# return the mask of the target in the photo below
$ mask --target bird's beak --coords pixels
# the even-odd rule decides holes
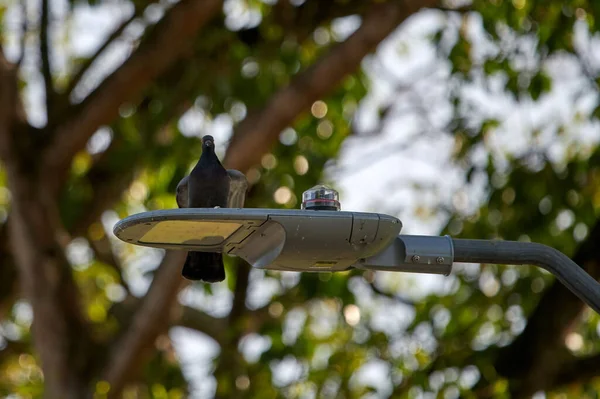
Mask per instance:
[[[213,146],[213,142],[210,140],[206,140],[204,144],[206,147],[210,147]]]

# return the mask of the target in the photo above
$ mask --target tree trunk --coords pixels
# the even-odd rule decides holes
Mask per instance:
[[[50,184],[44,180],[36,164],[32,164],[36,157],[30,153],[16,158],[19,162],[7,162],[6,167],[12,198],[10,213],[9,234],[20,277],[23,294],[32,306],[34,315],[32,330],[35,347],[40,355],[46,388],[46,396],[52,398],[82,398],[86,396],[90,374],[89,356],[93,351],[86,323],[82,314],[77,291],[68,262],[64,254],[64,246],[67,237],[60,223],[56,198]]]

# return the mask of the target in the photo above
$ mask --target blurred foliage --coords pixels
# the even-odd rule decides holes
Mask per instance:
[[[256,308],[265,308],[270,317],[255,331],[240,338],[267,341],[266,349],[258,357],[238,356],[235,371],[218,369],[219,357],[205,367],[216,370],[218,392],[227,397],[436,398],[479,397],[484,388],[490,397],[509,398],[509,384],[493,368],[498,349],[509,344],[524,328],[543,291],[554,281],[548,273],[535,268],[484,265],[458,266],[441,291],[412,302],[401,296],[414,283],[411,279],[359,272],[304,274],[252,271],[249,290],[272,292],[258,305],[246,300],[248,318],[256,317]],[[173,195],[177,183],[190,169],[200,153],[199,137],[217,127],[229,130],[291,80],[294,74],[310,65],[337,40],[327,17],[317,26],[280,26],[270,1],[238,1],[261,16],[259,25],[235,31],[225,28],[222,19],[209,25],[185,58],[146,90],[138,104],[123,104],[119,119],[95,134],[87,150],[76,157],[60,205],[64,224],[78,235],[68,255],[95,335],[109,341],[120,327],[114,308],[141,293],[156,263],[156,253],[116,242],[110,231],[110,221],[141,211],[176,207]],[[456,142],[455,163],[465,168],[465,187],[477,176],[485,178],[486,197],[483,206],[471,213],[453,205],[444,235],[539,241],[572,255],[597,220],[600,203],[600,153],[596,143],[586,146],[570,139],[570,125],[552,127],[572,147],[558,160],[551,160],[546,148],[534,146],[524,154],[498,153],[486,143],[491,134],[504,131],[503,121],[492,118],[473,119],[471,110],[458,89],[449,93],[456,110],[448,129]],[[580,61],[591,92],[598,94],[598,73],[573,46],[574,25],[584,22],[591,35],[599,31],[600,3],[593,1],[476,0],[463,11],[444,11],[444,15],[458,17],[463,23],[432,37],[442,59],[449,60],[455,87],[462,87],[480,78],[502,78],[504,93],[517,102],[541,101],[554,85],[544,66],[544,61],[564,52]],[[253,184],[247,206],[297,208],[303,191],[328,178],[322,174],[326,164],[335,159],[349,133],[352,119],[369,85],[363,72],[347,77],[338,91],[316,103],[292,126],[282,132],[279,141],[246,176]],[[31,309],[25,302],[17,301],[0,325],[0,394],[41,398],[44,380],[30,341]],[[123,397],[176,398],[188,396],[189,386],[168,336],[158,338],[153,356]],[[588,310],[572,335],[577,355],[597,353],[599,317]],[[467,24],[476,15],[487,40],[495,44],[497,50],[483,57],[474,55]],[[593,398],[600,389],[599,379],[558,389],[547,397]],[[0,221],[5,221],[10,199],[4,172],[0,169]],[[225,303],[225,295],[213,286],[194,285],[187,291]],[[227,293],[235,287],[237,265],[227,258]],[[98,219],[96,201],[108,198],[112,208]],[[94,397],[105,397],[110,388],[98,380]],[[11,29],[2,19],[8,4],[0,3],[0,29]],[[475,163],[473,153],[484,147],[487,160]],[[580,118],[588,122],[600,116],[599,108]],[[450,30],[457,35],[454,43],[441,43]],[[514,45],[519,38],[532,39],[532,47]],[[531,63],[518,62],[525,52],[534,59]],[[31,76],[23,75],[23,87],[34,84]],[[83,62],[75,57],[69,60],[69,69]],[[92,12],[104,2],[88,1]],[[148,3],[134,1],[135,9],[143,9]],[[345,9],[350,2],[338,1],[335,6]],[[226,143],[218,143],[222,156]]]

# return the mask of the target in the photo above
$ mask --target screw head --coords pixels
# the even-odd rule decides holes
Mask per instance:
[[[442,257],[438,257],[437,256],[436,261],[439,264],[443,264],[444,262],[444,258]]]
[[[420,256],[418,255],[413,255],[412,257],[412,261],[414,262],[418,262],[420,260]]]

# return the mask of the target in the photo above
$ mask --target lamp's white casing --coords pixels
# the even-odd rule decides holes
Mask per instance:
[[[220,252],[241,257],[257,268],[296,271],[334,271],[345,270],[362,259],[375,255],[391,244],[400,232],[402,225],[399,219],[385,214],[353,212],[262,209],[201,208],[185,208],[146,212],[130,216],[117,223],[114,228],[115,235],[123,241],[144,246],[210,252]]]

